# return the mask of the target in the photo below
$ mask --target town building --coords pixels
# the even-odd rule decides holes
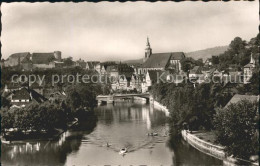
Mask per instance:
[[[101,63],[98,61],[87,61],[86,64],[86,68],[87,70],[91,70],[95,71],[100,72],[101,67]]]
[[[212,59],[211,58],[207,58],[204,63],[205,66],[208,67],[212,66]]]
[[[256,63],[254,57],[253,59],[253,54],[251,54],[251,58],[249,63],[248,64],[244,66],[244,84],[251,83],[249,82],[253,75],[253,72],[256,66]]]
[[[14,92],[13,93],[11,96],[11,103],[13,106],[20,107],[24,107],[29,104],[33,102],[40,103],[41,103],[47,100],[47,99],[40,94],[33,90],[28,88],[23,88]]]
[[[87,63],[85,61],[80,58],[80,59],[75,62],[75,66],[78,66],[84,69],[86,69],[87,65]]]

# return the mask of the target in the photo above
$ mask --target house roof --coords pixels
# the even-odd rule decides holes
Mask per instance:
[[[23,52],[21,53],[15,53],[9,56],[9,58],[17,58],[17,60],[20,56],[20,58],[24,58],[28,56],[29,55],[31,54],[28,52]]]
[[[230,104],[234,104],[242,100],[248,100],[252,102],[257,101],[259,100],[259,96],[249,95],[243,95],[235,94],[231,99],[226,105],[225,107],[229,106]]]
[[[89,61],[87,62],[86,62],[89,68],[90,69],[94,69],[95,66],[100,65],[100,62],[96,61]]]
[[[116,65],[109,65],[108,67],[107,65],[106,71],[109,72],[118,72],[118,69]]]
[[[37,102],[40,103],[47,100],[45,97],[33,90],[32,89],[22,88],[22,89],[15,92],[14,93],[12,97],[12,99],[17,100],[28,100],[32,99],[32,100]]]
[[[30,98],[30,94],[26,88],[22,88],[22,89],[15,92],[14,93],[12,97],[13,100],[29,100]]]
[[[22,63],[32,63],[32,62],[29,57],[24,58],[21,62]]]
[[[245,64],[244,68],[254,68],[256,66],[254,64],[250,63],[246,65]]]
[[[55,59],[54,53],[33,53],[32,56],[32,60],[33,64],[49,64],[49,62],[54,61],[52,60],[56,60]]]
[[[190,74],[202,74],[201,69],[201,67],[199,66],[195,66],[191,71],[190,69]]]

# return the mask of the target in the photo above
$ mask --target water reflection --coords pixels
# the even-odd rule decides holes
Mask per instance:
[[[145,105],[127,102],[111,105],[101,106],[95,109],[94,114],[88,115],[85,121],[75,128],[65,133],[56,141],[40,141],[36,142],[30,141],[17,144],[2,145],[2,156],[1,160],[4,165],[92,165],[213,165],[211,164],[220,165],[221,162],[213,158],[203,154],[194,149],[180,139],[172,136],[168,137],[169,127],[166,121],[165,113],[156,109],[149,105]],[[128,147],[128,152],[126,156],[122,156],[118,154],[119,150],[124,147]],[[154,131],[159,135],[153,137],[146,134]]]

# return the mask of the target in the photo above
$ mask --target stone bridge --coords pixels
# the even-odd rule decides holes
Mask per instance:
[[[135,97],[138,97],[146,99],[146,103],[149,103],[150,98],[150,94],[148,93],[143,93],[141,94],[121,94],[105,95],[99,95],[96,97],[96,101],[97,100],[99,105],[103,103],[109,104],[113,104],[116,100],[134,100]]]

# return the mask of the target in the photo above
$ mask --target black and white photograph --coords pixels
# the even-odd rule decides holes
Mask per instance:
[[[145,1],[108,2],[108,1],[58,2],[45,2],[1,2],[1,107],[0,111],[1,121],[1,146],[0,165],[5,166],[206,166],[259,166],[259,64],[260,52],[259,15],[259,1],[157,1],[153,2]]]

